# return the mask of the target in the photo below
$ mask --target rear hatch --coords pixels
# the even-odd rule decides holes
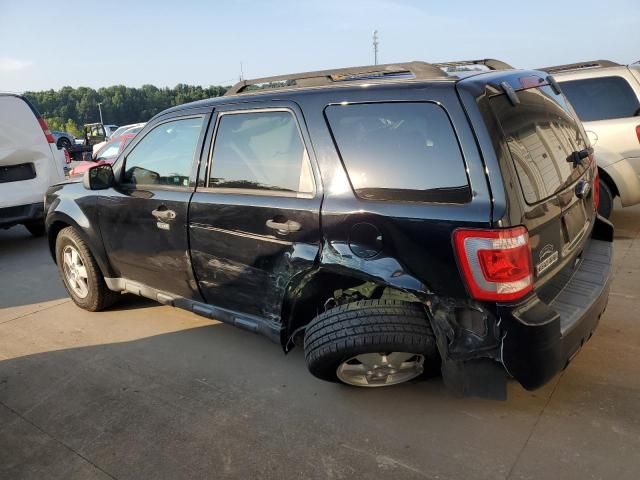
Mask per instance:
[[[37,203],[42,202],[44,194],[48,186],[64,179],[63,167],[64,163],[63,153],[56,148],[48,128],[35,109],[24,97],[8,94],[0,94],[0,208]]]
[[[535,286],[539,296],[552,298],[562,287],[563,280],[569,278],[571,269],[575,267],[584,247],[595,219],[594,196],[595,163],[587,137],[572,108],[564,96],[541,79],[534,77],[526,77],[525,87],[511,89],[503,83],[502,87],[510,90],[511,98],[505,93],[490,98],[491,109],[502,130],[503,139],[511,158],[519,186],[520,198],[523,213],[521,221],[529,232],[534,272]]]

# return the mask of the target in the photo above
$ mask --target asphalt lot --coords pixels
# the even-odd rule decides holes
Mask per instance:
[[[33,239],[22,227],[0,232],[0,479],[37,478],[73,479],[288,478],[332,479],[371,478],[416,479],[640,479],[640,207],[616,211],[616,274],[608,309],[596,334],[566,371],[541,390],[530,392],[510,383],[508,402],[454,398],[437,379],[384,389],[358,389],[320,382],[307,373],[301,350],[285,356],[278,347],[264,338],[175,309],[129,296],[110,311],[92,314],[78,309],[67,297],[43,239]]]

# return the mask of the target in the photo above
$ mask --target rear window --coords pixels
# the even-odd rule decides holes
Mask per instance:
[[[513,107],[504,94],[491,99],[492,108],[500,124],[517,173],[526,202],[533,204],[555,195],[578,179],[589,165],[589,161],[585,159],[580,166],[574,167],[572,160],[573,152],[584,150],[589,146],[585,139],[586,135],[572,112],[571,108],[564,97],[553,92],[550,87],[546,86],[517,92],[521,104]]]
[[[602,77],[561,82],[561,87],[582,121],[593,121],[610,119],[631,117],[636,115],[640,106],[638,99],[632,88],[624,78],[617,76]]]
[[[334,105],[326,108],[325,112],[338,149],[356,194],[362,199],[416,202],[464,203],[470,200],[471,195],[465,166],[458,141],[448,116],[442,107],[432,103],[373,103],[367,104]]]

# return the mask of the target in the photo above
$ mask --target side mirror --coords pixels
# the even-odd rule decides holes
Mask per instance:
[[[115,182],[114,179],[114,174],[110,164],[101,164],[99,165],[93,166],[86,171],[83,178],[83,186],[89,190],[100,190],[107,189],[113,186]]]

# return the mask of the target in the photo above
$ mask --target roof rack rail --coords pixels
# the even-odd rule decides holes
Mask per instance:
[[[538,68],[535,70],[540,70],[552,73],[571,70],[575,70],[595,68],[601,68],[610,67],[621,66],[620,64],[612,61],[606,60],[594,60],[590,61],[581,62],[570,64],[553,66],[549,67]]]
[[[351,67],[338,69],[308,72],[245,80],[238,82],[225,93],[226,96],[241,93],[253,86],[258,86],[262,84],[282,84],[269,87],[269,90],[283,88],[331,85],[337,82],[348,81],[381,79],[386,77],[391,78],[397,78],[406,75],[410,75],[415,79],[424,79],[447,78],[448,76],[438,67],[425,62],[413,61],[414,62]]]
[[[431,64],[433,65],[442,68],[463,66],[478,65],[483,65],[492,70],[502,70],[513,69],[514,67],[507,63],[499,60],[493,59],[479,59],[477,60],[470,60],[454,61],[437,63]]]

